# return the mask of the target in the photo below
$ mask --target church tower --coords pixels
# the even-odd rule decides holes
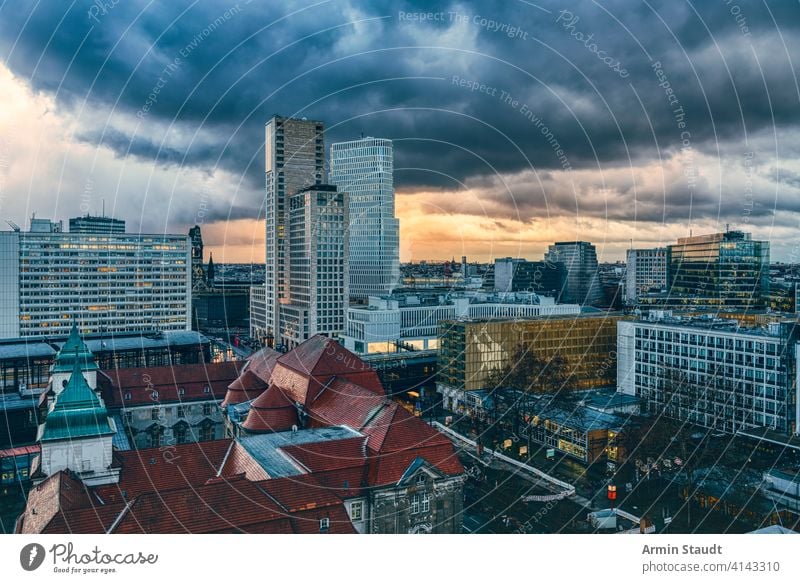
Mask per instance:
[[[112,461],[113,454],[112,439],[117,429],[102,400],[95,392],[82,373],[82,360],[80,356],[80,348],[76,348],[72,361],[73,369],[68,381],[50,406],[45,421],[38,427],[37,440],[41,446],[39,469],[33,477],[35,484],[62,470],[70,470],[88,486],[118,483],[120,467],[113,467]]]

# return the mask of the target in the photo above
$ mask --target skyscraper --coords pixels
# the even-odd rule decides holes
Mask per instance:
[[[317,333],[332,337],[344,332],[345,316],[348,305],[348,261],[347,246],[348,238],[347,219],[348,213],[346,193],[338,192],[335,185],[320,184],[305,188],[290,197],[288,223],[289,231],[288,252],[289,266],[287,303],[281,304],[281,327],[275,341],[292,349]]]
[[[277,338],[282,327],[280,305],[289,302],[288,278],[289,260],[286,247],[288,226],[289,197],[302,189],[323,182],[324,165],[323,122],[274,116],[266,125],[265,138],[265,174],[266,190],[265,207],[266,229],[265,310],[266,321],[262,324],[268,336]]]
[[[575,242],[558,242],[549,246],[549,250],[545,255],[545,261],[553,263],[563,262],[567,270],[565,292],[562,296],[561,301],[590,305],[597,303],[602,299],[602,292],[598,275],[598,264],[595,246],[588,242],[579,241]]]
[[[669,305],[684,305],[744,309],[765,307],[769,293],[769,270],[770,242],[752,240],[751,234],[739,231],[728,232],[681,238],[673,245],[667,246],[667,258]]]
[[[388,295],[399,283],[399,222],[395,215],[393,179],[393,148],[391,140],[368,137],[362,139],[332,144],[330,162],[331,182],[347,193],[349,198],[349,258],[350,280],[349,285],[351,298],[364,300],[371,295]]]

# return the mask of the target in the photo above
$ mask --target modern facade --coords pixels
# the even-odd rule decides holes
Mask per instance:
[[[604,299],[598,275],[598,263],[595,245],[588,242],[578,241],[576,242],[557,242],[549,247],[548,251],[545,255],[545,261],[552,264],[563,263],[566,269],[566,279],[565,292],[561,297],[562,301],[576,303],[583,305],[594,305],[599,303]]]
[[[98,234],[92,232],[64,233],[60,224],[43,219],[33,219],[28,232],[13,231],[0,233],[0,338],[36,337],[65,335],[75,320],[83,333],[121,333],[143,330],[186,330],[191,328],[191,261],[189,239],[184,235],[158,235],[124,233]]]
[[[752,240],[751,234],[739,231],[729,231],[722,233],[680,238],[676,244],[667,246],[668,292],[667,302],[671,306],[701,306],[720,309],[759,309],[765,307],[769,297],[769,272],[770,250],[769,242]]]
[[[348,304],[348,215],[347,194],[339,191],[335,185],[318,184],[300,190],[290,197],[288,219],[288,292],[280,307],[281,325],[276,341],[291,349],[317,333],[332,337],[344,332],[345,314]]]
[[[654,292],[660,292],[666,289],[667,283],[666,248],[653,248],[649,249],[629,249],[626,254],[626,265],[624,287],[624,302],[629,305],[635,305],[641,295]]]
[[[290,197],[302,189],[323,182],[325,158],[323,136],[323,122],[275,116],[267,122],[265,130],[265,182],[266,192],[265,203],[266,243],[265,278],[265,317],[264,324],[267,342],[281,343],[275,340],[282,328],[280,307],[289,300],[289,273],[288,242]]]
[[[439,321],[458,318],[479,319],[499,319],[575,315],[581,313],[578,304],[556,304],[552,298],[524,292],[501,294],[471,293],[449,294],[419,292],[412,294],[397,294],[384,298],[370,297],[366,306],[353,304],[347,311],[347,325],[342,340],[347,348],[359,354],[385,353],[406,350],[434,350],[438,348]]]
[[[368,296],[380,296],[390,294],[399,284],[399,222],[395,215],[393,176],[393,146],[391,140],[368,137],[362,139],[332,144],[330,156],[330,181],[349,195],[349,289],[350,297],[359,300],[366,300]]]
[[[499,292],[529,292],[553,297],[560,302],[567,280],[567,272],[564,263],[558,262],[536,261],[508,257],[494,260],[494,291]]]
[[[784,434],[797,433],[797,329],[793,322],[774,323],[765,328],[743,328],[735,321],[707,317],[675,318],[666,313],[647,321],[623,321],[618,323],[618,391],[641,398],[648,412],[730,433],[762,427],[769,428]]]
[[[492,372],[508,365],[519,347],[524,347],[529,353],[547,361],[556,355],[566,360],[566,376],[565,387],[571,389],[586,389],[614,385],[617,371],[616,353],[617,339],[617,324],[622,315],[604,313],[494,321],[480,320],[454,320],[439,322],[439,353],[437,391],[442,394],[445,408],[454,410],[465,404],[470,391],[485,389],[487,379]]]

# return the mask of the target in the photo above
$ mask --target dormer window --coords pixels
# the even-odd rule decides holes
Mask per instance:
[[[185,388],[181,387],[180,389],[179,387],[178,394],[179,396],[183,396],[185,393]]]
[[[131,400],[131,394],[132,393],[128,392],[124,394],[124,399],[127,400]]]
[[[426,476],[424,473],[421,473],[417,476],[416,480],[416,484],[419,486],[424,486],[426,482]]]
[[[327,518],[324,518],[320,519],[320,532],[323,533],[327,532],[329,529],[330,523],[330,519],[326,517]]]

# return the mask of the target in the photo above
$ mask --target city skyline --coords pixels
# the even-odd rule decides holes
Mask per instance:
[[[104,203],[110,215],[125,217],[133,231],[181,232],[202,223],[209,248],[221,262],[257,262],[262,248],[263,124],[274,112],[323,120],[327,125],[326,145],[367,135],[393,140],[402,261],[468,256],[485,261],[504,256],[539,257],[553,240],[594,241],[600,262],[622,259],[628,247],[659,247],[687,234],[721,232],[727,224],[769,241],[776,261],[793,261],[800,165],[795,142],[793,63],[798,61],[796,35],[780,34],[771,25],[777,19],[791,29],[797,25],[787,6],[749,8],[745,21],[726,12],[664,3],[630,10],[615,2],[603,8],[584,4],[569,10],[544,2],[538,11],[496,6],[490,19],[470,4],[439,3],[430,7],[431,19],[407,5],[350,4],[342,14],[327,4],[297,7],[286,33],[299,44],[284,49],[261,31],[284,15],[258,5],[204,5],[177,15],[173,8],[148,16],[154,24],[171,23],[174,34],[159,36],[134,21],[136,7],[115,5],[112,14],[91,17],[81,10],[38,12],[31,21],[25,9],[7,15],[0,24],[0,82],[9,98],[0,119],[0,164],[3,219],[24,220],[34,211],[51,218],[99,212]],[[342,61],[326,67],[313,50],[319,46]],[[323,33],[301,40],[322,19],[334,23]],[[599,50],[614,57],[613,68],[596,56]],[[615,34],[617,17],[631,34]],[[129,24],[146,39],[123,33]],[[649,26],[658,15],[665,27]],[[757,37],[750,51],[740,45]],[[302,62],[300,78],[290,72]],[[251,34],[250,46],[236,45]]]

